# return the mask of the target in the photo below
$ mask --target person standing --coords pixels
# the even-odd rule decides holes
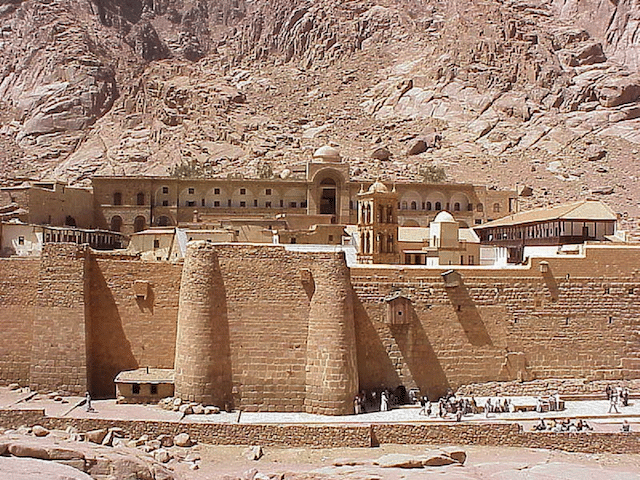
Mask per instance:
[[[92,400],[89,392],[87,391],[85,395],[85,407],[87,412],[93,412],[94,410],[92,406]]]
[[[380,411],[388,411],[389,409],[389,403],[388,394],[386,390],[383,390],[381,394],[381,398]]]
[[[612,413],[612,410],[615,410],[616,413],[620,413],[618,407],[618,399],[619,401],[618,393],[615,389],[611,394],[610,401],[610,406],[608,412],[608,413]]]

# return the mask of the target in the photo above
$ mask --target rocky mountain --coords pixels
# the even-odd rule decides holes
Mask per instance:
[[[385,180],[430,179],[429,172],[443,167],[450,181],[482,183],[500,187],[529,186],[524,203],[545,204],[590,196],[602,197],[635,229],[640,212],[640,4],[637,0],[306,0],[0,0],[0,175],[6,184],[28,177],[56,177],[82,183],[94,174],[164,174],[177,171],[211,175],[275,175],[309,158],[309,152],[328,141],[337,144],[352,166],[352,175],[366,180],[380,174]]]

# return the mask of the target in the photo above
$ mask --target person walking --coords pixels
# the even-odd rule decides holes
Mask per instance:
[[[611,394],[610,401],[610,406],[608,412],[608,413],[612,413],[612,410],[615,410],[616,413],[620,413],[619,409],[618,408],[618,404],[619,398],[618,393],[615,389]]]

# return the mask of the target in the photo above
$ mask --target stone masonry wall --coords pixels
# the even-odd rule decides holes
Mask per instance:
[[[0,428],[16,428],[23,425],[28,426],[41,425],[47,428],[63,430],[71,425],[82,432],[103,428],[118,427],[134,439],[146,434],[153,438],[163,434],[188,433],[194,441],[216,445],[250,445],[321,448],[369,447],[386,444],[444,445],[480,445],[504,447],[538,448],[587,453],[640,454],[640,433],[570,433],[526,432],[517,424],[474,423],[448,424],[397,424],[379,424],[320,426],[299,424],[275,425],[164,422],[156,421],[131,421],[83,418],[77,419],[45,416],[43,410],[2,410],[0,414]]]
[[[530,376],[535,378],[570,377],[593,379],[640,378],[640,339],[638,327],[640,323],[640,248],[615,249],[610,247],[589,247],[586,259],[573,257],[548,259],[548,272],[542,274],[538,258],[531,267],[495,270],[456,266],[463,278],[459,287],[445,287],[440,270],[408,267],[359,267],[351,269],[352,282],[360,302],[356,307],[356,329],[358,341],[358,360],[361,388],[395,387],[400,384],[410,387],[416,386],[434,396],[462,384],[498,380],[515,380],[514,375]],[[385,323],[384,297],[394,290],[401,290],[413,299],[413,317],[409,325],[389,325]],[[510,372],[505,368],[507,352],[522,352],[526,360],[526,371]]]
[[[38,272],[40,265],[39,259],[0,259],[0,317],[2,321],[0,340],[0,383],[4,384],[16,382],[24,386],[29,385],[29,375],[31,360],[32,326],[38,287]]]
[[[121,371],[147,366],[157,368],[174,368],[178,303],[182,265],[165,262],[145,262],[129,257],[114,257],[110,255],[93,254],[90,261],[91,282],[90,287],[90,312],[88,326],[88,374],[91,393],[95,397],[113,397],[115,393],[114,378]],[[138,297],[134,289],[135,282],[148,282],[147,297]]]
[[[70,393],[83,394],[87,388],[87,352],[85,320],[89,311],[86,296],[88,292],[88,247],[71,244],[44,244],[42,252],[38,280],[38,289],[33,327],[30,385],[32,389],[49,391],[57,389]]]

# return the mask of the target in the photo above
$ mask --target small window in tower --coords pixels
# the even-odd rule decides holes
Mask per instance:
[[[205,198],[201,199],[201,206],[204,207],[205,205],[205,199],[203,199]]]
[[[272,195],[272,190],[271,188],[267,188],[265,191],[265,195],[269,196]]]
[[[186,202],[188,207],[192,207],[196,206],[196,202],[194,201],[188,201]]]
[[[214,188],[214,194],[216,195],[220,195],[220,188]]]
[[[220,207],[220,201],[216,200],[215,202],[214,200],[214,207]]]
[[[160,248],[160,241],[158,239],[154,239],[154,248]]]
[[[162,188],[162,194],[168,194],[169,192],[169,187],[165,187],[167,186],[163,187]]]
[[[188,188],[188,194],[193,195],[195,193],[195,189],[193,188]]]
[[[300,203],[300,208],[307,208],[307,203],[308,202],[304,201]]]
[[[231,207],[232,205],[232,200],[230,199],[228,199],[227,203],[228,207]]]
[[[132,385],[132,394],[136,395],[140,394],[140,384],[135,383],[133,384]]]
[[[242,208],[246,207],[246,203],[245,201],[241,201],[240,203],[240,207],[244,207]]]
[[[25,240],[24,236],[19,236],[18,239],[18,244],[20,245],[24,245],[25,241]]]
[[[334,236],[332,235],[328,235],[328,240],[329,242],[333,242],[334,238]]]
[[[157,395],[158,393],[158,386],[157,384],[154,384],[150,385],[150,391],[151,395]]]
[[[297,208],[297,202],[290,202],[290,208]]]
[[[166,206],[165,207],[169,206],[169,201],[167,200],[163,200],[162,202],[162,206]]]
[[[254,207],[258,207],[258,200],[256,199],[254,199]]]
[[[265,208],[271,208],[272,206],[272,202],[268,201],[266,202],[265,203]]]
[[[240,195],[246,195],[246,190],[245,188],[241,188],[240,191]]]
[[[283,208],[284,206],[284,200],[281,199],[280,202],[280,207]]]

